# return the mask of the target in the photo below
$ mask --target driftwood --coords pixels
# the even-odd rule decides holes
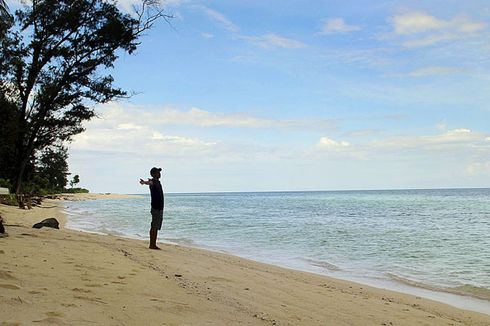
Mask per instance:
[[[23,194],[17,196],[16,195],[19,208],[24,209],[32,209],[33,206],[37,206],[41,205],[42,201],[42,197],[34,196]]]

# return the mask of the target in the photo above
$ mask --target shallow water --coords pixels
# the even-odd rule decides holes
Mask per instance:
[[[370,280],[374,283],[384,280],[471,296],[490,300],[490,193],[490,189],[454,189],[450,190],[411,190],[377,191],[240,193],[167,194],[162,237],[164,241],[224,251],[244,257],[273,264],[357,280]],[[86,231],[119,235],[140,239],[148,239],[150,196],[142,198],[72,202],[66,203],[70,215],[67,227]]]

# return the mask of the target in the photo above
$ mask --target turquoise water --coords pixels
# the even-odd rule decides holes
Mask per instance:
[[[490,189],[456,189],[452,190],[424,190],[308,192],[235,193],[167,194],[163,229],[160,237],[163,241],[224,251],[244,257],[278,265],[361,281],[393,281],[441,291],[464,294],[490,301]],[[72,202],[65,203],[70,214],[68,227],[86,231],[119,235],[140,239],[148,239],[149,219],[149,195],[142,198]]]

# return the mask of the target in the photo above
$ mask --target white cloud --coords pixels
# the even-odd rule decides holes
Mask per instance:
[[[359,31],[361,28],[358,26],[354,25],[350,25],[345,22],[343,18],[333,18],[326,21],[325,22],[322,27],[320,34],[323,35],[339,33],[346,33],[355,31]]]
[[[242,38],[247,40],[260,47],[268,49],[277,48],[294,49],[303,48],[307,46],[300,41],[284,37],[273,33],[269,33],[262,36],[258,36],[254,37],[250,36],[246,36],[242,37]]]
[[[325,137],[321,137],[318,143],[318,145],[319,147],[329,149],[338,149],[345,148],[350,146],[350,143],[346,141],[336,141],[332,139]]]
[[[463,33],[472,33],[481,31],[487,28],[487,24],[486,23],[473,21],[469,18],[464,16],[460,16],[455,18],[449,24],[455,29]]]
[[[448,23],[428,14],[421,12],[410,12],[405,14],[395,15],[392,19],[392,23],[396,34],[404,35],[409,34],[413,34],[425,32],[433,30],[438,30],[446,27]]]
[[[192,156],[199,155],[213,149],[218,143],[197,138],[193,138],[179,135],[170,135],[164,134],[152,126],[146,126],[139,128],[118,128],[117,122],[109,121],[104,122],[96,121],[88,124],[85,132],[74,137],[70,147],[75,150],[82,151],[91,151],[122,153],[131,156],[144,157],[150,155],[154,155],[156,152],[163,153],[168,156]]]
[[[447,129],[447,125],[445,121],[440,121],[442,122],[439,122],[435,125],[436,129],[440,130],[441,131],[446,131]]]
[[[490,161],[486,161],[488,162],[477,162],[469,164],[466,168],[466,174],[470,176],[476,176],[483,175],[490,176]]]
[[[359,49],[343,49],[329,48],[327,49],[322,49],[321,52],[320,57],[325,59],[325,61],[341,65],[359,65],[369,67],[385,67],[393,64],[393,60],[391,57],[394,50],[387,48]]]
[[[417,69],[409,73],[409,76],[414,77],[422,77],[438,75],[447,75],[451,74],[460,73],[464,71],[464,69],[456,67],[434,66],[428,66],[430,67],[425,67]]]
[[[203,38],[210,39],[214,38],[214,34],[210,33],[202,32],[201,35]]]
[[[314,147],[304,152],[303,157],[307,157],[311,160],[336,159],[355,161],[372,161],[387,160],[391,162],[418,162],[423,164],[424,160],[434,162],[451,158],[459,173],[470,161],[481,162],[486,162],[486,158],[490,158],[490,135],[484,133],[471,131],[470,129],[462,128],[447,130],[445,125],[441,125],[439,134],[431,135],[419,135],[386,137],[371,141],[373,135],[369,134],[364,136],[359,135],[354,142],[333,139],[328,137],[321,137]],[[488,164],[476,163],[468,166],[465,173],[475,175],[487,172]]]
[[[442,19],[423,12],[412,11],[393,16],[390,20],[395,35],[405,38],[402,43],[405,47],[414,47],[429,46],[441,42],[465,38],[477,35],[487,28],[487,24],[483,22],[474,21],[465,16],[457,16],[451,19]]]
[[[488,135],[482,133],[474,132],[469,129],[463,128],[444,131],[442,134],[426,136],[400,136],[371,142],[368,147],[382,149],[408,149],[431,150],[447,150],[459,148],[460,149],[465,149],[490,148],[490,144],[487,144],[485,140]]]
[[[462,153],[475,155],[475,157],[490,155],[490,135],[484,133],[471,131],[470,129],[462,128],[447,130],[446,124],[441,124],[436,127],[441,131],[439,134],[429,135],[398,136],[383,138],[376,140],[368,141],[369,135],[359,138],[354,145],[346,140],[340,141],[325,137],[320,138],[315,148],[321,152],[333,152],[363,159],[376,157],[380,155],[398,155],[396,159],[401,159],[406,154],[411,153],[428,154],[430,155],[438,153],[451,153],[456,156],[462,155]]]
[[[344,133],[345,136],[352,137],[363,137],[361,138],[372,137],[378,135],[382,133],[382,130],[378,129],[361,129],[359,130],[355,130],[347,132]]]
[[[231,32],[236,33],[239,31],[239,27],[236,25],[231,21],[223,14],[217,11],[204,6],[203,6],[199,8],[201,8],[205,14],[213,20],[219,23],[226,29]]]
[[[119,124],[117,127],[118,130],[138,130],[143,129],[143,126],[136,125],[131,123],[121,123],[123,124]]]
[[[150,107],[136,106],[129,104],[114,102],[99,106],[98,109],[102,114],[102,119],[93,120],[91,123],[104,123],[104,121],[112,121],[120,129],[134,129],[140,126],[145,126],[186,125],[200,127],[215,127],[238,128],[254,129],[261,128],[282,128],[330,130],[336,128],[335,121],[331,120],[282,120],[259,118],[243,114],[229,113],[215,113],[197,108],[192,108],[186,111],[176,109],[169,107]]]
[[[314,148],[312,148],[303,155],[313,161],[318,160],[323,160],[326,156],[330,159],[340,159],[342,160],[347,159],[351,160],[362,161],[366,160],[368,156],[364,148],[358,144],[354,145],[347,141],[343,140],[335,140],[331,138],[327,137],[321,137]]]
[[[117,0],[117,5],[123,10],[127,12],[134,12],[134,7],[140,8],[142,3],[142,0]],[[170,7],[174,7],[178,6],[184,2],[186,0],[162,0],[161,2],[160,0],[160,5],[165,8]]]
[[[93,119],[86,124],[86,131],[74,137],[70,149],[80,152],[93,152],[116,153],[130,157],[148,157],[160,153],[166,157],[170,157],[186,159],[200,158],[216,161],[247,161],[252,158],[260,159],[266,157],[270,159],[290,156],[290,148],[275,148],[271,145],[254,145],[254,140],[247,139],[245,143],[227,142],[209,134],[216,134],[202,130],[198,136],[194,135],[190,136],[185,132],[174,131],[181,127],[191,126],[205,128],[218,128],[216,127],[255,129],[260,128],[299,128],[305,131],[316,127],[322,130],[331,129],[335,126],[331,121],[285,120],[263,119],[242,115],[234,114],[214,113],[195,108],[186,111],[182,111],[167,107],[160,108],[154,107],[137,106],[125,103],[112,102],[107,104],[98,106],[97,111],[100,118]],[[193,127],[193,134],[200,131]]]
[[[268,49],[277,48],[294,49],[306,47],[305,43],[273,33],[269,33],[261,36],[250,36],[240,35],[240,28],[223,14],[213,9],[203,6],[195,6],[204,12],[208,17],[222,25],[224,28],[233,33],[239,38],[250,42],[260,47]],[[215,35],[208,33],[201,33],[202,36],[206,38],[211,38]]]
[[[204,142],[203,140],[196,138],[192,138],[177,136],[172,136],[164,135],[159,132],[153,132],[151,139],[153,140],[170,143],[173,144],[192,146],[212,146],[218,144],[215,142]]]
[[[430,35],[423,37],[419,39],[413,39],[402,42],[402,45],[409,48],[416,47],[420,47],[429,46],[439,42],[455,40],[460,38],[461,37],[457,34],[451,33],[442,33],[440,34]]]

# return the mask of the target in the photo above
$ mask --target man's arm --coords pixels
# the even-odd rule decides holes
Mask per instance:
[[[139,180],[141,181],[139,181],[141,185],[152,185],[153,183],[151,179],[149,179],[146,181],[142,179]]]

